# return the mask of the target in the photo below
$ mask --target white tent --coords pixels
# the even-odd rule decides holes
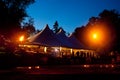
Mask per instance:
[[[85,49],[85,48],[82,43],[80,43],[76,37],[72,34],[68,36],[68,40],[73,44],[73,48],[78,49]]]
[[[57,47],[64,45],[57,39],[55,34],[54,34],[52,30],[50,30],[50,29],[47,24],[46,27],[40,32],[33,36],[29,38],[28,37],[28,42],[33,43],[38,43],[43,46]]]
[[[53,33],[52,29],[51,31],[48,25],[46,25],[46,27],[40,32],[36,34],[35,35],[28,38],[28,42],[29,44],[38,45],[46,46],[55,47],[60,47],[75,48],[79,49],[83,48],[83,45],[77,40],[73,34],[72,34],[68,37],[66,36],[63,30],[64,29],[60,29],[60,30],[57,34]]]
[[[61,46],[64,47],[73,48],[73,43],[72,45],[70,41],[69,43],[69,40],[67,36],[66,36],[64,31],[62,30],[64,29],[60,29],[58,33],[56,35],[60,42],[64,44],[66,46]]]
[[[68,37],[66,36],[63,30],[64,29],[60,29],[60,30],[57,34],[53,33],[52,29],[51,31],[48,25],[46,25],[46,27],[40,32],[36,34],[35,35],[28,38],[28,43],[26,43],[20,47],[25,47],[25,49],[29,51],[30,50],[35,52],[46,53],[55,54],[55,55],[60,57],[60,56],[64,55],[68,55],[68,56],[74,52],[75,54],[77,51],[81,52],[79,51],[84,51],[85,47],[77,40],[73,34],[72,34]]]

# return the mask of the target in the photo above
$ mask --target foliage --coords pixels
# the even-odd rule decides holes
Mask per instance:
[[[58,33],[61,29],[63,30],[65,34],[69,35],[69,33],[65,33],[67,32],[61,27],[59,27],[59,25],[57,21],[56,21],[53,26],[53,31],[54,33]]]
[[[18,33],[21,29],[21,23],[24,19],[27,15],[28,16],[26,12],[26,8],[31,4],[34,3],[34,0],[0,0],[0,12],[1,10],[0,15],[0,27],[1,25],[0,30],[0,34],[4,35],[6,38],[12,38],[13,40],[14,36],[18,35],[15,33]]]
[[[101,50],[102,52],[102,50],[107,52],[112,51],[119,51],[120,43],[120,35],[119,37],[120,31],[120,14],[115,10],[105,10],[99,14],[98,17],[92,17],[90,18],[88,23],[87,24],[87,25],[81,27],[77,27],[74,32],[75,35],[79,40],[80,41],[90,48],[94,49],[99,48],[99,50]],[[91,30],[92,32],[93,27],[94,28],[102,29],[105,33],[104,34],[102,33],[104,37],[104,41],[100,42],[102,43],[101,47],[100,45],[97,45],[93,47],[94,44],[93,43],[91,47],[89,44],[89,39],[87,38],[87,34],[88,35]]]
[[[53,30],[55,34],[56,33],[59,31],[59,25],[57,21],[56,21],[53,26]]]
[[[30,17],[28,21],[29,22],[24,22],[23,25],[23,29],[22,29],[24,34],[25,34],[26,37],[30,37],[29,36],[34,34],[36,30],[35,31],[34,22],[33,18]]]

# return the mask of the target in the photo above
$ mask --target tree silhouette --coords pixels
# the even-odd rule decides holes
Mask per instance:
[[[53,26],[53,31],[54,33],[58,33],[61,29],[63,30],[65,34],[69,35],[69,33],[65,33],[67,32],[61,27],[59,27],[59,25],[57,21],[56,20]]]
[[[56,33],[59,31],[59,25],[57,21],[56,21],[53,26],[53,30],[55,34]]]
[[[82,27],[77,27],[74,32],[75,37],[82,43],[85,45],[87,44],[86,41],[85,35],[86,33],[86,27],[84,26],[80,26]]]
[[[101,28],[105,29],[106,33],[104,34],[105,38],[106,39],[102,42],[101,43],[105,46],[103,47],[104,46],[101,47],[98,45],[96,46],[99,47],[102,49],[106,50],[106,52],[115,51],[120,51],[119,46],[120,48],[120,35],[119,37],[120,31],[120,14],[115,10],[105,10],[101,12],[98,16],[99,17],[92,17],[88,20],[90,21],[84,26],[86,27],[80,27],[76,28],[74,32],[76,37],[82,42],[88,46],[88,42],[89,42],[87,39],[86,35],[90,33],[88,33],[92,28],[96,28],[101,29]]]
[[[33,18],[29,17],[29,18],[28,22],[24,22],[23,25],[23,29],[22,29],[26,37],[30,37],[29,36],[34,34],[36,31],[34,26],[34,22]]]
[[[12,40],[17,34],[21,29],[21,23],[24,19],[27,15],[28,16],[26,12],[26,8],[31,4],[34,3],[34,0],[0,0],[0,12],[1,10],[0,15],[0,34],[5,36],[7,38]]]

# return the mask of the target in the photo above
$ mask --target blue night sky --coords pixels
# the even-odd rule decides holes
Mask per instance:
[[[65,31],[70,33],[74,31],[76,27],[79,27],[83,25],[87,25],[86,24],[88,21],[90,17],[94,16],[98,16],[98,14],[104,10],[105,9],[106,9],[110,10],[115,9],[120,12],[120,0],[36,0],[36,2],[28,7],[27,10],[28,15],[32,17],[33,19],[34,17],[34,24],[35,28],[40,30],[44,28],[47,23],[52,30],[53,26],[53,25],[55,22],[57,20],[60,27],[64,27],[63,28]]]

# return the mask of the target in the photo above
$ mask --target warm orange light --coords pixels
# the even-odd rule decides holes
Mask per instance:
[[[91,41],[93,42],[97,42],[97,43],[101,41],[102,37],[102,35],[100,31],[98,30],[94,30],[93,32],[92,30],[89,36]]]
[[[22,41],[20,42],[24,41],[24,36],[21,36],[19,39],[19,41]]]
[[[86,40],[85,38],[86,44],[88,44],[89,47],[94,48],[98,47],[99,49],[102,48],[108,47],[111,41],[112,41],[111,38],[111,31],[113,31],[109,28],[108,27],[105,23],[98,23],[94,25],[89,27],[89,25],[87,30],[86,28],[86,32],[85,36]]]
[[[93,39],[97,39],[97,34],[95,34],[97,33],[93,34]]]
[[[89,44],[92,45],[98,45],[99,43],[99,47],[102,43],[105,35],[102,34],[106,32],[102,32],[104,31],[98,28],[93,28],[88,32],[88,36]]]
[[[47,47],[45,47],[44,50],[45,53],[47,53]]]

